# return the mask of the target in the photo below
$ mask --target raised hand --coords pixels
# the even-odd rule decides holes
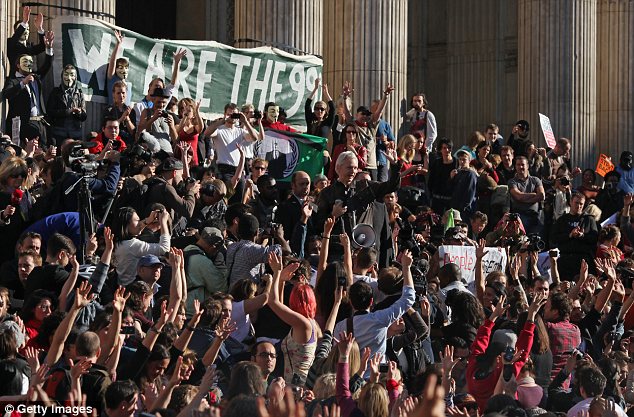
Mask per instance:
[[[25,349],[24,354],[28,364],[31,369],[32,374],[36,373],[40,366],[38,355],[39,354],[39,350],[34,347],[30,346]]]
[[[268,262],[271,268],[274,273],[279,272],[281,272],[282,268],[282,261],[281,257],[274,252],[270,252],[268,258]]]
[[[384,90],[384,94],[387,96],[388,96],[394,91],[395,87],[390,83],[388,83],[385,88]]]
[[[83,375],[87,374],[92,365],[90,360],[84,358],[80,360],[75,364],[73,364],[73,361],[69,359],[69,363],[71,367],[70,372],[72,379],[79,379]]]
[[[401,263],[403,267],[403,268],[410,267],[413,263],[413,257],[410,251],[406,250],[402,253],[401,258]]]
[[[528,320],[534,321],[536,315],[539,311],[547,302],[547,297],[542,293],[537,293],[534,298],[533,302],[530,305],[528,309],[528,317],[527,315]]]
[[[488,250],[486,250],[486,240],[484,239],[480,239],[476,247],[476,259],[482,259],[488,252]]]
[[[36,22],[35,22],[38,32],[43,32],[44,30],[44,17],[42,13],[38,13],[36,17]]]
[[[340,362],[342,357],[348,357],[352,349],[352,344],[355,339],[352,333],[348,333],[344,331],[339,334],[339,340],[337,346],[339,350],[340,356]]]
[[[231,322],[229,318],[225,318],[218,323],[215,330],[215,336],[224,341],[238,328],[236,322]]]
[[[173,386],[178,386],[185,378],[185,374],[188,367],[183,367],[183,356],[179,356],[175,365],[174,370],[170,379],[169,384]]]
[[[634,201],[634,194],[630,193],[629,193],[624,196],[624,206],[628,206],[628,207],[632,205]]]
[[[22,22],[26,24],[28,24],[30,20],[30,14],[31,10],[30,6],[24,6],[22,12]]]
[[[369,362],[371,354],[371,351],[369,347],[365,347],[362,351],[361,354],[361,358],[360,365],[359,369],[357,373],[358,374],[362,376],[364,375],[367,369]]]
[[[123,36],[121,32],[117,30],[115,30],[114,33],[115,38],[118,44],[121,44],[123,41],[124,36]]]
[[[117,311],[122,312],[131,293],[128,293],[126,296],[126,291],[124,287],[120,286],[119,287],[116,291],[115,290],[113,301],[112,300],[113,308]]]
[[[186,55],[187,51],[186,49],[179,49],[173,53],[174,62],[178,62],[179,63],[185,55]]]
[[[508,308],[509,307],[505,305],[506,300],[506,296],[505,295],[501,295],[497,304],[494,308],[489,320],[494,321],[505,313]]]
[[[287,281],[291,280],[294,276],[295,272],[296,272],[300,265],[300,263],[298,262],[292,262],[294,263],[290,263],[285,267],[283,268],[281,272],[280,279],[283,281]]]
[[[52,31],[47,31],[44,38],[44,41],[46,48],[50,48],[49,49],[53,47],[54,36],[54,32]]]
[[[431,311],[431,305],[429,300],[426,296],[422,296],[421,299],[420,303],[421,313],[422,318],[427,319],[429,319]]]
[[[321,236],[330,237],[332,230],[334,226],[335,220],[333,217],[328,217],[330,218],[327,218],[324,224],[324,228],[323,235]]]
[[[380,363],[381,363],[383,359],[383,355],[378,352],[369,360],[369,365],[371,372],[371,380],[376,382],[379,378],[380,374]]]
[[[451,374],[453,369],[460,360],[459,358],[454,360],[454,347],[449,345],[445,346],[445,347],[443,352],[439,352],[439,357],[440,355],[442,365],[443,373],[443,377],[447,379],[451,379]]]
[[[87,280],[84,280],[76,290],[76,295],[74,301],[73,308],[80,309],[86,306],[92,301],[94,294],[91,294],[92,285],[89,284]]]
[[[112,251],[114,247],[114,235],[112,232],[111,228],[106,226],[104,229],[105,251]]]

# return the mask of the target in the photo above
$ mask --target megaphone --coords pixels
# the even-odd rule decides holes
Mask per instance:
[[[368,224],[360,223],[353,228],[352,233],[352,243],[355,248],[365,248],[374,246],[376,239],[376,234],[372,226]]]

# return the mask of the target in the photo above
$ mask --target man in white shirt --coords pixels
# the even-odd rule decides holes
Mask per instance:
[[[218,119],[206,128],[204,135],[212,138],[213,146],[216,157],[216,162],[223,181],[230,181],[235,174],[240,161],[240,153],[238,149],[238,145],[245,145],[251,143],[259,138],[259,134],[252,126],[244,113],[239,112],[237,105],[232,102],[224,106],[224,116]],[[235,195],[241,199],[244,186],[241,179],[236,186]]]
[[[601,372],[601,371],[594,366],[582,367],[578,372],[579,374],[577,380],[579,384],[579,393],[584,400],[576,404],[568,410],[567,417],[577,417],[582,414],[581,411],[588,411],[593,400],[597,397],[602,397],[606,384],[606,379]],[[619,417],[626,417],[627,415],[624,411],[618,404],[614,404],[614,410]]]

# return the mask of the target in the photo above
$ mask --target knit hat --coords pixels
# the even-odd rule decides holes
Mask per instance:
[[[19,348],[24,344],[25,340],[25,336],[16,322],[12,320],[8,320],[0,323],[0,333],[7,331],[13,332],[16,340],[16,344]]]
[[[509,329],[499,329],[494,332],[491,339],[491,343],[499,343],[507,347],[509,346],[514,348],[517,340],[517,335],[513,331]]]
[[[537,407],[540,403],[542,399],[543,395],[543,388],[535,383],[535,380],[531,377],[526,377],[517,381],[517,392],[518,400],[524,408],[532,408]]]

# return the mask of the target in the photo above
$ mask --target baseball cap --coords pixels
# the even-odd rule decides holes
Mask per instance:
[[[225,240],[221,231],[215,227],[206,227],[202,229],[200,234],[200,238],[204,240],[211,245],[215,245]]]
[[[170,96],[164,89],[160,87],[156,87],[151,95],[151,97],[155,97],[170,98]]]
[[[359,106],[357,109],[357,113],[361,113],[366,116],[369,116],[373,113],[367,108],[369,107],[363,106]]]
[[[16,344],[19,347],[23,345],[25,341],[25,336],[16,322],[12,320],[8,320],[0,323],[0,333],[3,333],[9,331],[14,333]]]
[[[155,265],[159,264],[164,266],[165,264],[155,255],[144,255],[138,260],[137,267],[143,267]]]
[[[183,163],[177,159],[173,157],[169,157],[163,161],[157,168],[158,171],[170,171],[183,169]]]

